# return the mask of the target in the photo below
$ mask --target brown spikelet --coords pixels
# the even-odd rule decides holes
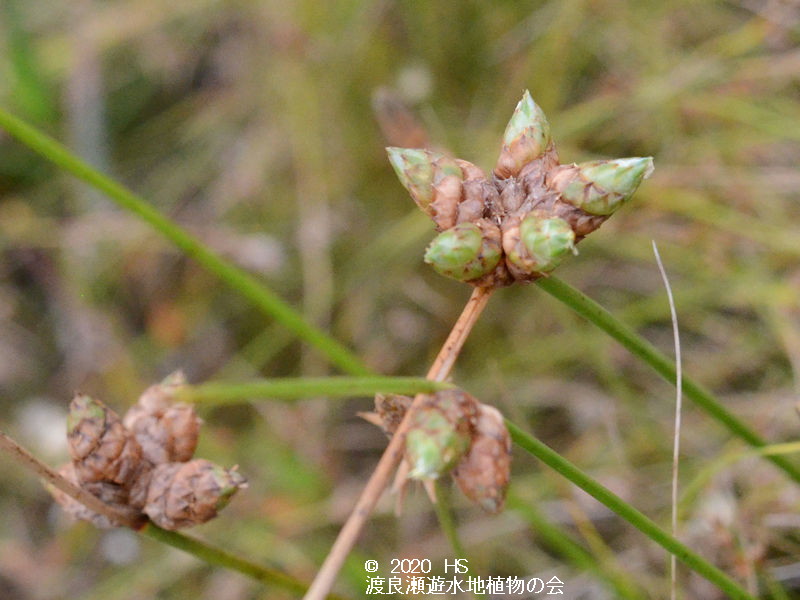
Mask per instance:
[[[86,395],[77,394],[71,403],[68,421],[68,447],[74,464],[76,479],[81,483],[106,482],[116,484],[126,489],[130,488],[141,471],[147,467],[142,460],[142,450],[135,438],[124,426],[116,413],[101,402]]]
[[[463,493],[471,500],[489,512],[496,513],[502,509],[510,477],[511,445],[510,437],[500,412],[489,406],[480,403],[471,447],[466,455],[457,466],[454,472],[454,477]]]
[[[202,458],[183,463],[169,463],[158,465],[152,472],[144,511],[154,523],[165,529],[174,530],[203,523],[215,517],[218,510],[225,506],[238,489],[246,485],[246,479],[234,469],[225,469]]]
[[[197,415],[193,405],[174,402],[175,393],[187,382],[182,373],[178,372],[170,376],[161,383],[150,387],[142,395],[137,404],[130,408],[124,418],[123,423],[134,435],[141,447],[145,459],[154,465],[170,462],[184,462],[190,460],[197,446],[201,421]]]

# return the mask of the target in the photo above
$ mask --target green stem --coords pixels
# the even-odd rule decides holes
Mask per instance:
[[[436,492],[436,501],[434,504],[435,511],[440,527],[447,538],[455,554],[455,558],[466,558],[466,553],[457,533],[457,527],[451,509],[448,494],[441,482],[435,480],[434,484]]]
[[[371,373],[360,359],[337,341],[310,324],[294,309],[262,283],[248,273],[220,257],[205,245],[161,213],[143,199],[112,179],[104,175],[74,155],[58,142],[0,108],[0,126],[30,148],[66,171],[104,193],[121,207],[137,216],[191,257],[236,290],[264,312],[289,329],[328,358],[331,362],[345,372],[356,375],[365,375]]]
[[[418,393],[433,393],[440,390],[454,388],[453,384],[433,381],[416,377],[391,377],[373,376],[367,377],[277,378],[273,379],[231,383],[220,381],[185,387],[179,393],[180,399],[184,401],[213,404],[229,404],[261,398],[295,399],[318,396],[338,397],[357,396],[371,396],[380,393],[414,395]]]
[[[516,444],[536,457],[596,499],[664,548],[682,562],[699,574],[716,585],[732,599],[755,600],[752,596],[727,575],[664,531],[654,522],[582,471],[569,461],[540,441],[522,430],[508,419],[506,423],[512,438]]]
[[[447,538],[454,552],[454,559],[467,559],[467,576],[472,576],[474,572],[469,563],[469,558],[460,539],[456,522],[453,513],[450,500],[449,489],[442,485],[441,480],[434,480],[436,499],[434,507],[437,518],[440,528]],[[477,598],[485,598],[485,595],[473,592],[473,596]]]
[[[297,594],[303,594],[308,589],[308,585],[277,569],[253,563],[219,548],[210,545],[195,538],[189,537],[180,533],[163,529],[151,523],[148,523],[138,532],[148,537],[188,553],[209,564],[233,570],[262,583],[276,586]],[[342,596],[331,594],[327,596],[330,600],[344,600]]]
[[[634,355],[650,366],[667,381],[674,385],[676,381],[676,371],[674,363],[652,345],[619,321],[601,306],[577,290],[555,277],[547,277],[537,281],[538,286],[604,331],[619,342]],[[755,448],[766,446],[767,442],[719,403],[712,394],[684,374],[682,378],[684,394],[736,436]],[[800,484],[800,469],[782,455],[770,455],[765,457]]]

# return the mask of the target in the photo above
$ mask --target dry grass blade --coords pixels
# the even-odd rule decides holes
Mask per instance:
[[[680,443],[682,404],[682,368],[680,339],[676,308],[670,284],[655,241],[651,241],[657,264],[667,293],[673,329],[676,369],[676,399],[672,467],[671,496],[671,532],[674,538],[677,534],[678,500],[678,486]],[[670,588],[671,600],[675,600],[677,591],[677,560],[674,554],[670,554]]]

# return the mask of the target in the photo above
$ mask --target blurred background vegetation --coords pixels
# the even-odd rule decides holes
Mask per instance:
[[[438,277],[420,258],[434,231],[427,217],[418,212],[388,165],[371,103],[375,90],[386,85],[417,111],[435,144],[491,169],[505,124],[525,87],[547,113],[563,162],[653,154],[657,170],[628,205],[585,242],[557,274],[598,301],[668,353],[673,347],[669,311],[649,240],[657,240],[676,295],[686,371],[716,392],[728,407],[771,441],[797,440],[800,424],[794,405],[800,385],[800,6],[791,0],[559,0],[526,2],[191,0],[93,1],[3,0],[0,16],[0,102],[127,185],[221,253],[253,273],[384,374],[421,375],[470,294],[466,286]],[[333,373],[322,359],[133,217],[0,133],[0,426],[52,465],[65,461],[64,410],[75,389],[94,394],[122,412],[147,385],[180,367],[192,381]],[[668,528],[674,390],[610,339],[532,285],[496,293],[456,367],[453,380],[519,423]],[[383,434],[355,416],[372,401],[320,399],[288,406],[265,403],[207,410],[199,455],[241,468],[251,484],[218,519],[192,533],[310,581],[385,444]],[[8,600],[182,598],[233,600],[261,597],[259,585],[126,531],[101,532],[66,520],[36,479],[5,459],[0,460],[0,597]],[[510,506],[501,516],[487,517],[453,493],[460,530],[473,570],[483,576],[560,577],[568,598],[614,598],[616,593],[597,572],[624,572],[633,598],[665,597],[667,557],[661,549],[531,458],[516,452]],[[800,595],[800,492],[784,475],[760,459],[742,459],[706,475],[714,462],[743,448],[690,403],[684,411],[682,486],[697,485],[682,507],[680,537],[766,599]],[[452,555],[425,496],[417,489],[399,520],[386,497],[340,579],[339,590],[353,598],[364,595],[364,559],[431,558],[437,566]],[[545,535],[532,506],[588,550],[595,572],[566,555]],[[688,598],[719,598],[708,584],[682,571],[681,584]],[[294,596],[270,589],[277,600]]]

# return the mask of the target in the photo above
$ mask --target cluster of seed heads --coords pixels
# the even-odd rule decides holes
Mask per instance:
[[[545,114],[526,91],[516,108],[504,134],[501,152],[491,178],[474,164],[425,149],[388,148],[389,158],[400,180],[420,208],[431,217],[440,233],[428,247],[425,258],[439,273],[480,287],[500,287],[518,281],[532,281],[553,271],[568,254],[575,252],[575,245],[598,227],[629,198],[653,169],[651,157],[592,161],[579,164],[560,165]]]
[[[631,197],[641,183],[653,170],[652,157],[594,161],[577,164],[560,164],[545,115],[526,90],[505,131],[500,155],[491,177],[472,163],[425,149],[388,148],[389,159],[401,181],[421,210],[431,217],[440,233],[428,247],[424,258],[438,273],[483,288],[496,288],[518,282],[531,282],[552,272],[568,254],[576,253],[576,244],[593,231]],[[455,390],[430,395],[414,414],[406,438],[405,458],[410,466],[408,477],[422,480],[435,479],[450,471],[465,495],[491,513],[501,510],[509,480],[510,459],[510,438],[501,415],[496,409],[482,404],[463,391]],[[366,418],[382,426],[389,436],[395,432],[412,401],[404,396],[380,396],[376,398],[376,411]]]
[[[246,481],[235,469],[225,469],[205,459],[192,459],[197,444],[201,422],[192,405],[173,401],[175,394],[186,383],[182,373],[174,373],[162,382],[147,389],[123,419],[100,401],[80,393],[71,401],[67,425],[67,438],[71,461],[58,470],[61,475],[95,496],[113,508],[138,511],[163,528],[173,530],[210,521]],[[106,528],[121,525],[104,515],[97,514],[57,489],[51,488],[51,492],[59,504],[75,518],[89,521],[99,527]]]
[[[409,477],[418,480],[433,480],[451,472],[461,491],[472,501],[488,512],[499,512],[502,508],[510,476],[511,442],[501,414],[495,408],[481,403],[463,390],[456,389],[442,391],[427,397],[411,417],[412,423],[405,440],[405,459],[410,466]],[[395,395],[378,395],[375,402],[375,413],[365,416],[371,421],[381,426],[388,435],[393,435],[413,401],[410,397]]]

